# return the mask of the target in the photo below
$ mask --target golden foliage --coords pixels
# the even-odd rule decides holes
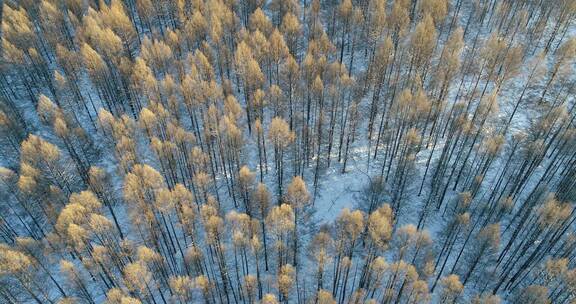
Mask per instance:
[[[11,248],[7,245],[3,244],[0,244],[0,275],[23,275],[29,270],[32,265],[32,260],[25,254]]]
[[[270,227],[271,230],[278,234],[294,230],[294,214],[293,210],[291,206],[287,204],[283,204],[279,206],[276,206],[271,210],[266,218],[266,222]]]
[[[286,298],[287,298],[294,282],[294,274],[295,270],[292,265],[288,264],[282,266],[279,272],[278,277],[278,288],[281,294]]]
[[[279,117],[274,117],[269,126],[268,137],[274,144],[277,148],[286,148],[294,139],[295,135],[292,131],[291,133],[288,123],[283,119]]]
[[[441,279],[440,283],[443,288],[442,293],[442,297],[445,299],[449,299],[449,298],[453,299],[457,297],[463,290],[464,287],[460,281],[459,276],[454,274],[451,274]]]
[[[392,210],[388,204],[384,204],[384,205],[376,210],[369,216],[368,223],[368,231],[371,239],[379,248],[384,249],[387,243],[390,239],[392,234]]]
[[[322,289],[317,292],[317,303],[322,304],[336,304],[336,302],[333,297],[331,292],[330,292],[326,290]]]
[[[275,295],[273,294],[266,294],[263,296],[262,303],[263,304],[277,304],[279,303]]]
[[[152,280],[152,275],[144,263],[139,261],[137,262],[130,263],[125,266],[123,271],[124,275],[124,282],[130,291],[137,291],[147,295],[147,289]]]

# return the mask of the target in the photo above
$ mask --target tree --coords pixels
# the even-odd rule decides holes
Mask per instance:
[[[281,301],[288,303],[289,298],[289,294],[293,284],[294,277],[294,269],[291,264],[285,264],[280,268],[278,276],[278,289],[281,295]]]
[[[281,269],[288,259],[288,257],[284,255],[284,250],[290,247],[288,245],[291,237],[293,236],[292,232],[295,228],[294,223],[294,212],[291,206],[287,204],[280,204],[282,205],[273,207],[266,218],[266,223],[276,240],[275,245],[277,251],[278,269]]]
[[[243,40],[238,46],[236,51],[235,58],[237,72],[241,77],[244,90],[244,95],[247,102],[246,105],[246,112],[249,131],[251,132],[252,118],[253,115],[254,93],[264,82],[264,77],[259,64],[254,58],[252,50]]]
[[[264,12],[260,7],[259,7],[254,10],[254,12],[250,16],[249,25],[251,30],[253,31],[258,30],[263,33],[267,35],[269,35],[273,27],[271,22]]]
[[[347,127],[342,127],[347,130],[346,133],[346,137],[345,148],[343,158],[343,164],[341,172],[344,173],[346,172],[346,166],[348,161],[348,157],[350,146],[353,142],[356,136],[355,135],[359,120],[359,113],[358,104],[356,101],[352,101],[349,105],[344,123],[348,125]],[[340,150],[342,149],[344,136],[341,136],[340,145]]]
[[[360,281],[359,286],[360,288],[364,288],[370,284],[369,280],[372,276],[372,267],[375,260],[378,256],[378,253],[385,251],[392,236],[392,226],[393,222],[392,215],[392,211],[389,206],[386,204],[377,209],[369,215],[366,229],[369,244],[367,250],[367,256],[365,259]]]
[[[98,152],[92,143],[90,139],[86,134],[86,130],[80,126],[76,119],[71,119],[45,95],[40,95],[38,99],[38,107],[37,111],[42,121],[47,124],[52,126],[54,132],[62,141],[68,153],[74,162],[79,175],[84,183],[88,185],[88,171],[93,158],[96,157]]]
[[[318,291],[316,297],[318,303],[323,304],[335,304],[336,302],[329,291],[322,289]]]
[[[125,8],[122,2],[115,0],[110,2],[110,6],[102,6],[100,10],[102,21],[107,24],[122,41],[125,52],[129,59],[132,59],[135,41],[140,38],[135,28],[130,16],[126,14],[126,9],[131,10],[131,7]]]
[[[323,297],[326,295],[321,295],[321,293],[329,291],[324,290],[325,272],[325,267],[330,263],[334,242],[330,235],[326,232],[322,231],[315,235],[309,246],[309,254],[311,258],[317,265],[316,277],[317,281],[317,285],[316,290],[318,293],[317,298]]]
[[[457,275],[452,274],[441,279],[442,291],[441,296],[441,300],[446,303],[455,303],[459,297],[464,287]]]
[[[264,132],[264,129],[261,123],[260,119],[256,119],[255,125],[254,126],[256,133],[258,149],[259,166],[260,176],[260,182],[263,182],[264,176],[264,170],[267,174],[268,170],[268,166],[266,148]]]
[[[344,298],[346,294],[348,279],[350,272],[355,246],[359,237],[365,228],[364,223],[364,216],[362,212],[357,210],[351,212],[348,208],[344,208],[335,222],[336,234],[336,245],[336,263],[334,268],[332,290],[332,295],[339,295],[340,299]]]
[[[548,297],[548,290],[546,287],[537,285],[530,285],[519,292],[519,293],[515,299],[515,303],[534,303],[532,304],[541,303],[551,303]]]
[[[301,26],[299,21],[297,17],[293,13],[289,12],[284,15],[280,29],[286,38],[286,43],[289,49],[292,56],[297,56],[299,49],[298,41],[298,37],[301,32]]]
[[[563,45],[559,47],[554,60],[554,64],[552,69],[548,80],[540,98],[540,103],[542,103],[550,86],[556,79],[561,68],[569,67],[569,65],[565,65],[573,60],[576,55],[576,39],[571,39],[566,41]]]
[[[88,290],[81,273],[79,273],[74,264],[66,260],[61,260],[60,263],[61,272],[63,272],[67,278],[73,290],[77,292],[79,298],[85,299],[88,303],[95,303],[90,292]]]
[[[268,253],[267,238],[266,219],[267,219],[270,207],[270,194],[265,184],[259,182],[253,194],[253,199],[256,204],[257,208],[257,213],[258,215],[262,233],[262,238],[264,246],[265,264],[265,268],[268,272]]]
[[[23,289],[28,296],[34,301],[39,304],[45,301],[51,301],[51,300],[43,286],[39,285],[37,280],[34,276],[34,271],[31,259],[26,255],[9,247],[8,245],[2,244],[0,247],[0,273],[3,276],[10,276],[15,280],[18,287]],[[6,284],[14,284],[9,281]]]
[[[109,304],[139,304],[142,302],[141,301],[135,298],[126,295],[118,288],[111,288],[106,294],[106,303]]]
[[[48,1],[42,1],[39,8],[40,12],[41,21],[45,32],[49,41],[54,45],[59,42],[67,44],[69,46],[73,46],[72,36],[65,22],[64,14],[53,4]]]
[[[269,39],[270,49],[269,49],[271,61],[272,61],[271,70],[273,71],[275,82],[278,85],[280,82],[280,66],[281,62],[287,59],[289,55],[289,50],[287,46],[283,35],[275,28],[270,35]],[[272,82],[272,78],[270,74],[269,81]],[[275,113],[276,116],[279,113]]]
[[[30,195],[45,195],[49,193],[51,186],[55,186],[59,191],[70,194],[75,190],[75,180],[70,180],[67,176],[67,171],[62,165],[62,158],[60,150],[54,145],[35,135],[30,134],[26,140],[21,143],[21,172],[18,185],[21,191]]]
[[[410,78],[413,69],[421,75],[425,75],[426,71],[425,69],[427,64],[431,58],[435,45],[436,35],[437,35],[432,17],[428,14],[423,17],[423,18],[416,26],[414,32],[410,38],[410,52],[411,58],[409,72],[408,74]]]
[[[254,181],[254,173],[250,171],[250,170],[247,166],[243,166],[240,170],[239,175],[239,185],[242,198],[243,198],[246,212],[250,217],[253,212],[252,209],[253,209],[250,195],[253,191],[254,185],[253,187]]]
[[[487,294],[483,294],[481,295],[477,295],[472,299],[472,303],[477,304],[499,304],[501,300],[500,299],[497,295]]]
[[[145,298],[149,297],[153,297],[150,290],[150,285],[152,282],[152,275],[147,268],[144,262],[140,261],[126,265],[123,271],[124,275],[124,281],[129,291],[135,292],[139,294]]]
[[[288,125],[284,119],[276,117],[272,119],[270,124],[268,134],[268,138],[272,141],[274,148],[275,166],[277,178],[277,193],[279,201],[283,194],[284,166],[284,156],[285,150],[288,146],[294,139],[295,136],[293,132],[291,132]]]
[[[265,304],[277,304],[278,302],[275,295],[271,294],[267,294],[263,296],[262,303]]]
[[[192,295],[191,296],[191,291],[193,284],[192,279],[187,276],[178,276],[176,277],[171,277],[169,283],[170,281],[170,287],[174,292],[180,301],[185,302],[190,300]]]
[[[298,239],[299,234],[298,229],[300,221],[307,224],[309,215],[305,213],[303,214],[304,218],[299,218],[299,215],[302,215],[309,202],[310,196],[306,187],[305,183],[300,176],[295,176],[291,182],[288,186],[285,200],[291,205],[294,212],[294,234],[293,238],[294,242],[293,251],[294,249],[293,258],[293,265],[297,268],[298,264],[297,260],[298,254]]]

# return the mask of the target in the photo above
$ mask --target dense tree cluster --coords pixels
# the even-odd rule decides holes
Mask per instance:
[[[574,303],[576,299],[576,104],[574,86],[576,1],[418,0],[4,0],[1,9],[0,109],[0,303],[108,303],[112,304],[223,303],[501,303]],[[338,182],[346,174],[369,180],[351,203],[328,221],[320,221],[317,214],[331,211],[322,193],[347,186]]]

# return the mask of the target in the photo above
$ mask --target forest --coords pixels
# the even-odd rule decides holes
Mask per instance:
[[[420,303],[523,304],[576,304],[576,27],[576,0],[2,0],[0,6],[0,303],[12,304],[217,304],[414,304]]]

